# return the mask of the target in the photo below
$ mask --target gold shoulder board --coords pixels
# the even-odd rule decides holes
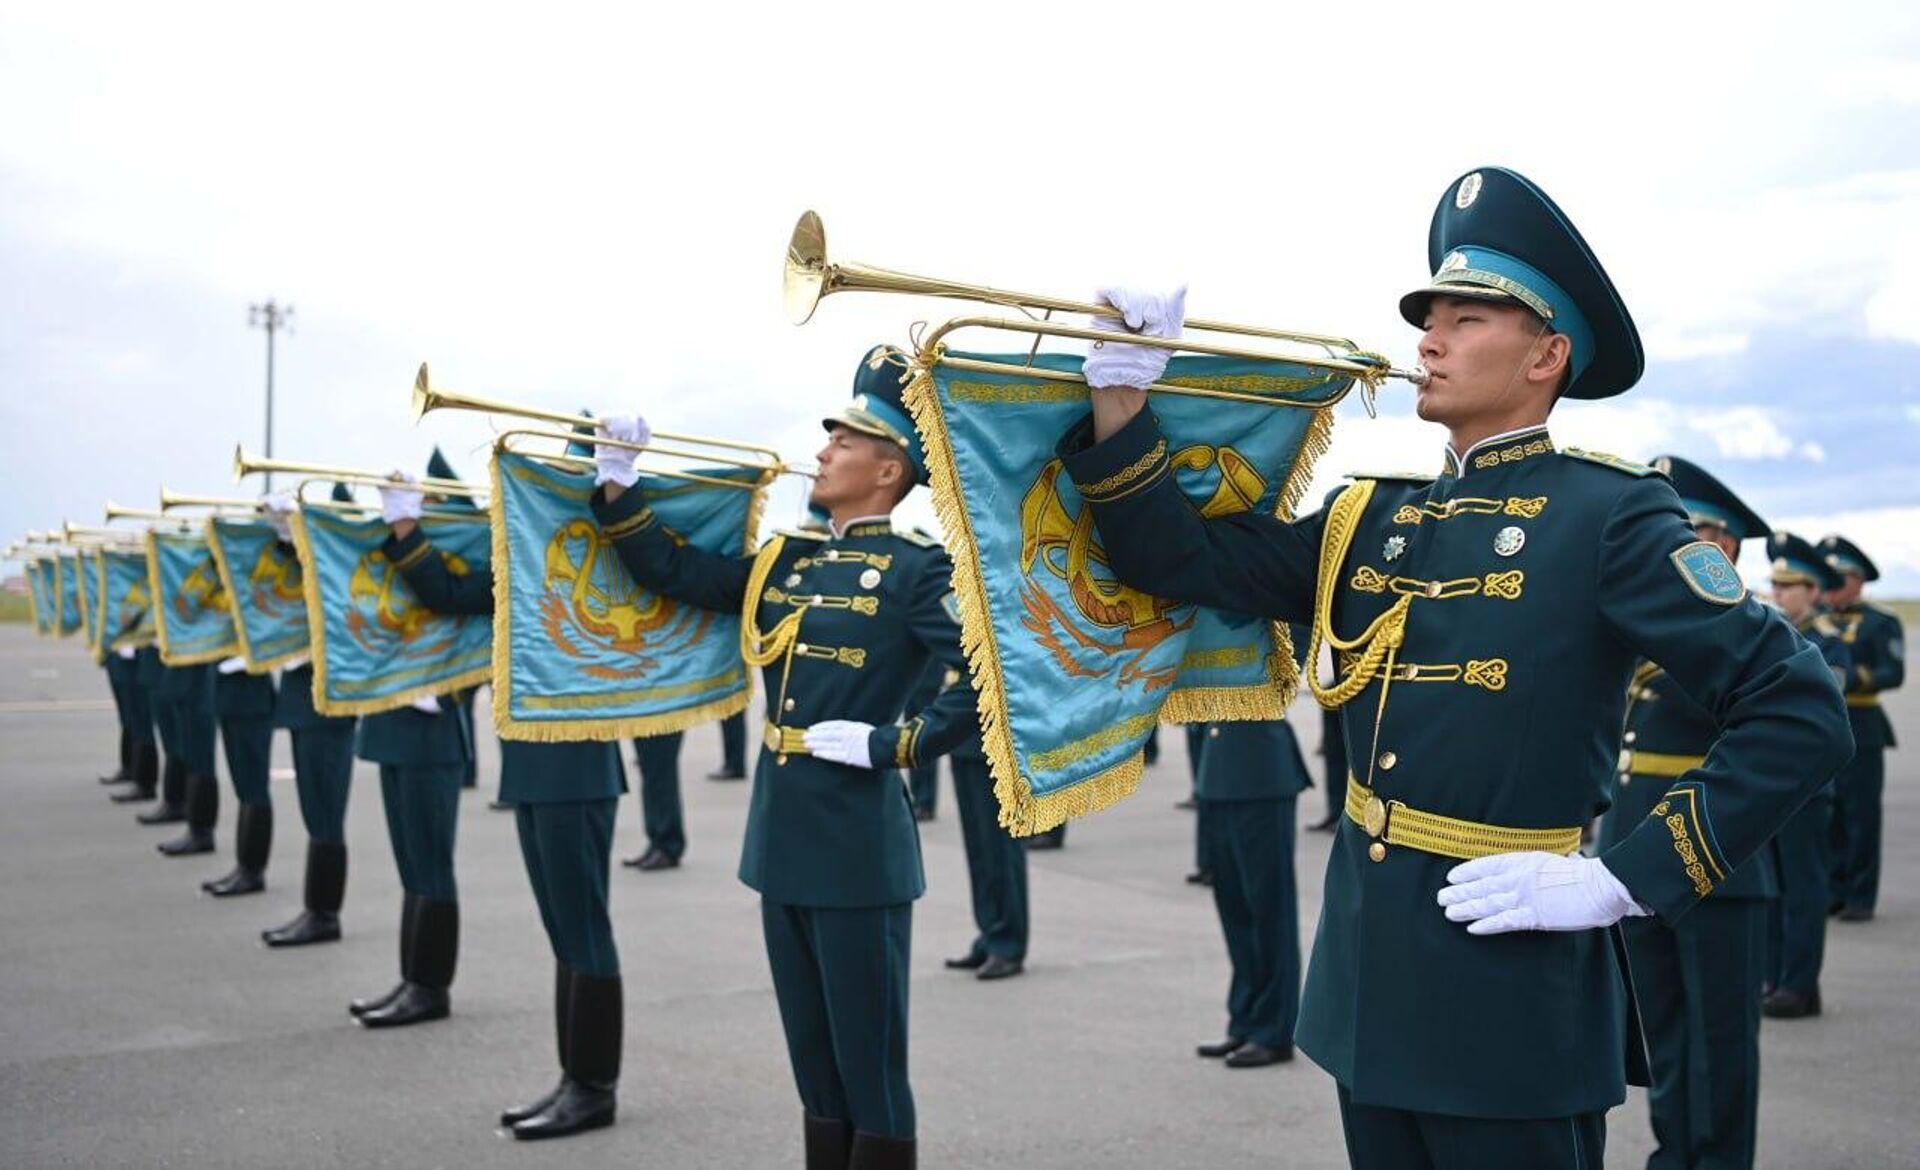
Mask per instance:
[[[1562,453],[1570,457],[1609,468],[1638,477],[1660,474],[1656,468],[1605,452],[1591,451],[1574,447],[1566,447]]]

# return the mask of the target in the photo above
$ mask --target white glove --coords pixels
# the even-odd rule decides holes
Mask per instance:
[[[119,658],[126,660],[134,660],[137,656],[137,652],[135,648],[130,646],[123,646],[116,652]]]
[[[1436,899],[1450,921],[1470,923],[1468,933],[1483,935],[1523,930],[1568,931],[1607,927],[1624,917],[1645,916],[1648,912],[1635,902],[1627,890],[1599,859],[1579,855],[1563,856],[1540,851],[1495,854],[1456,866],[1447,875],[1450,884],[1439,891]]]
[[[297,507],[293,491],[289,489],[282,489],[266,495],[261,502],[265,517],[281,542],[291,542],[292,537],[290,517]]]
[[[856,721],[833,720],[814,724],[807,728],[803,737],[809,753],[818,758],[858,768],[869,769],[873,767],[869,747],[869,738],[874,729],[872,724]]]
[[[395,482],[391,484],[383,484],[379,487],[383,519],[390,525],[401,520],[419,520],[422,515],[424,493],[415,486],[419,481],[413,476],[401,471],[394,471],[392,478]]]
[[[217,673],[224,675],[231,675],[243,671],[246,667],[246,662],[243,657],[235,656],[221,660],[217,666]]]
[[[282,673],[294,671],[306,666],[310,663],[310,656],[301,655],[282,664]]]
[[[440,715],[443,711],[436,697],[429,696],[413,700],[409,705],[414,709],[428,715]]]
[[[629,448],[602,444],[595,444],[596,485],[612,482],[624,488],[632,486],[638,479],[636,464],[640,452]],[[636,415],[604,418],[600,422],[608,437],[625,442],[645,445],[651,441],[651,429],[643,417]]]
[[[1091,327],[1101,330],[1138,333],[1149,337],[1176,338],[1182,334],[1186,289],[1185,285],[1165,294],[1115,287],[1098,290],[1095,298],[1119,310],[1123,317],[1093,317]],[[1112,341],[1094,342],[1083,366],[1083,375],[1093,388],[1126,387],[1143,388],[1162,377],[1172,352],[1163,348],[1131,345]]]

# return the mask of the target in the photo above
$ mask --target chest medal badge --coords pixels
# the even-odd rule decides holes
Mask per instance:
[[[1405,537],[1397,534],[1387,538],[1382,549],[1382,556],[1385,561],[1390,563],[1396,560],[1405,552],[1407,545]]]
[[[1525,532],[1517,526],[1509,526],[1499,530],[1494,539],[1493,548],[1496,554],[1502,557],[1511,557],[1521,551],[1526,542]]]
[[[875,568],[868,568],[862,572],[859,578],[859,584],[861,588],[870,590],[876,588],[881,582],[881,572]]]

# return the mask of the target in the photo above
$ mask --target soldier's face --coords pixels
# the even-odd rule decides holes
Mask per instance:
[[[1737,562],[1739,558],[1739,542],[1719,526],[1710,524],[1700,524],[1695,526],[1695,533],[1698,538],[1718,545],[1731,561]]]
[[[885,442],[837,424],[830,429],[827,442],[817,454],[818,472],[810,497],[810,504],[831,511],[838,505],[868,499],[898,476],[898,463],[883,446]]]
[[[1827,603],[1837,609],[1852,605],[1858,600],[1864,585],[1864,578],[1856,574],[1844,574],[1844,582],[1840,588],[1830,591],[1826,595]]]
[[[1545,392],[1549,405],[1563,363],[1546,372],[1542,370],[1543,347],[1565,346],[1565,340],[1545,331],[1540,318],[1524,308],[1466,298],[1435,296],[1430,302],[1418,353],[1431,377],[1418,389],[1417,412],[1424,420],[1452,425],[1487,412],[1508,410],[1524,396],[1537,397]]]
[[[1791,620],[1797,621],[1805,617],[1811,610],[1817,593],[1815,586],[1807,583],[1774,581],[1772,585],[1773,599],[1784,615]]]

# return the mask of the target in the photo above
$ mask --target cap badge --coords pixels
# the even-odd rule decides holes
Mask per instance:
[[[1496,554],[1502,557],[1510,557],[1520,552],[1526,543],[1526,533],[1518,526],[1509,526],[1500,530],[1494,538],[1493,547]]]
[[[1468,262],[1463,252],[1456,250],[1451,252],[1446,256],[1436,274],[1443,273],[1466,267]]]
[[[1483,182],[1482,175],[1476,171],[1464,177],[1457,188],[1454,201],[1457,209],[1464,210],[1470,207],[1476,200],[1481,190]]]

